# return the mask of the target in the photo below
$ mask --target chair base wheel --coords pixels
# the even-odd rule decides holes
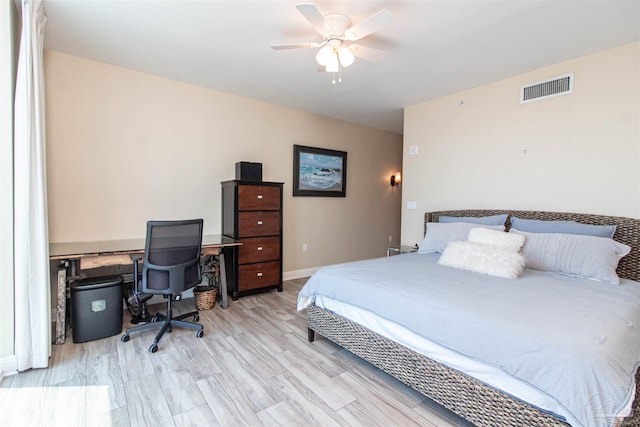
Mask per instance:
[[[122,335],[120,339],[123,342],[127,342],[131,339],[130,338],[129,334],[126,333]]]
[[[154,353],[158,351],[158,347],[155,343],[151,345],[148,350],[150,351],[148,352]]]
[[[203,330],[198,330],[195,332],[195,336],[198,338],[202,338],[204,334]]]
[[[193,317],[193,321],[196,322],[198,322],[200,320],[199,315],[194,315]]]

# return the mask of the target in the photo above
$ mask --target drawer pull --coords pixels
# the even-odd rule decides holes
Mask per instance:
[[[260,246],[256,248],[258,252],[259,251],[262,251],[263,249],[264,248]]]
[[[257,221],[257,225],[263,225],[263,221]]]
[[[257,199],[261,199],[259,200],[263,199],[263,195],[257,195]]]
[[[263,275],[263,273],[261,272],[259,272],[255,275],[259,278],[261,278]]]

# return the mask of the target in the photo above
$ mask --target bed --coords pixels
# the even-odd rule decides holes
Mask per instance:
[[[313,341],[316,332],[340,345],[474,424],[481,426],[512,425],[543,426],[580,425],[639,425],[637,390],[640,379],[637,368],[640,361],[640,346],[634,324],[640,324],[640,282],[640,257],[640,219],[596,215],[529,211],[479,210],[457,210],[425,213],[425,232],[429,223],[437,223],[441,217],[484,217],[506,214],[505,229],[510,230],[512,218],[558,221],[568,220],[586,224],[615,226],[614,240],[629,246],[631,250],[618,262],[616,271],[621,280],[621,286],[601,283],[591,280],[526,269],[520,279],[499,281],[485,286],[487,275],[470,272],[463,273],[477,282],[476,289],[490,289],[495,285],[500,292],[517,293],[516,284],[524,289],[541,275],[553,276],[548,286],[566,286],[570,293],[581,287],[578,295],[568,294],[573,299],[571,313],[587,310],[588,305],[582,306],[582,292],[599,299],[604,289],[606,303],[625,305],[608,318],[602,317],[602,324],[625,323],[624,350],[615,350],[626,358],[625,369],[617,369],[619,361],[607,363],[615,365],[615,375],[620,375],[627,386],[613,389],[602,379],[610,375],[597,361],[601,355],[592,356],[582,352],[574,362],[567,356],[548,357],[546,341],[542,350],[530,357],[545,355],[539,368],[508,365],[520,357],[508,348],[497,348],[497,354],[509,356],[499,360],[483,360],[484,353],[467,352],[466,344],[458,348],[445,340],[450,336],[461,335],[465,322],[473,322],[471,301],[478,296],[458,298],[462,308],[451,317],[456,321],[440,323],[432,342],[416,343],[406,334],[413,332],[412,325],[397,328],[399,322],[389,316],[384,304],[371,303],[377,310],[336,303],[340,298],[330,292],[347,292],[349,288],[362,300],[391,301],[391,295],[408,293],[409,298],[416,289],[404,290],[398,271],[410,271],[417,260],[421,263],[429,257],[437,259],[437,255],[410,254],[321,268],[300,292],[298,309],[307,309],[309,341]],[[602,325],[598,324],[601,307],[596,305],[583,315],[585,320],[576,315],[566,340],[573,347],[583,345],[576,341],[580,336],[598,334]],[[561,378],[561,388],[575,384],[579,388],[584,386],[585,391],[560,390],[557,394],[534,381],[522,380],[519,370],[548,373]],[[584,384],[581,377],[573,378],[562,370],[572,365],[590,372],[596,381],[595,390]],[[537,293],[554,293],[547,306],[564,298],[555,294],[556,287],[532,286],[534,294],[526,296],[533,306]],[[431,318],[429,313],[440,306],[439,302],[428,310],[418,310],[406,317],[426,325]],[[335,290],[319,291],[320,287],[345,278],[351,286],[335,286]],[[370,297],[368,288],[381,288],[388,295]],[[396,283],[384,283],[385,271],[396,275]],[[482,339],[483,329],[468,328],[476,338]],[[617,339],[607,332],[600,340],[608,343]],[[445,307],[441,311],[454,312],[457,308]],[[486,317],[499,317],[488,315],[475,322],[484,324]],[[433,274],[433,270],[420,270],[421,274]],[[527,338],[518,336],[515,342],[519,344]],[[486,314],[497,308],[488,304]],[[587,318],[596,319],[596,323],[589,326]],[[444,349],[450,353],[442,357],[439,352]],[[445,288],[456,293],[455,285]],[[581,398],[585,401],[585,409],[580,408]],[[461,357],[452,361],[450,355]],[[447,267],[428,267],[442,270]],[[470,284],[463,291],[468,294]],[[544,322],[542,317],[531,317]],[[595,403],[586,402],[593,398]]]

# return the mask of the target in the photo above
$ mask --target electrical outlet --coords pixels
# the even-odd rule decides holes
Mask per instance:
[[[392,242],[392,235],[389,235],[388,237],[388,241],[391,242]]]
[[[305,242],[302,246],[302,251],[305,252],[308,250],[308,246]]]

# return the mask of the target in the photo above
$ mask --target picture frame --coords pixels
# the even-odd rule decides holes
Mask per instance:
[[[293,196],[332,197],[346,197],[347,159],[347,152],[335,150],[297,145],[293,145]]]

